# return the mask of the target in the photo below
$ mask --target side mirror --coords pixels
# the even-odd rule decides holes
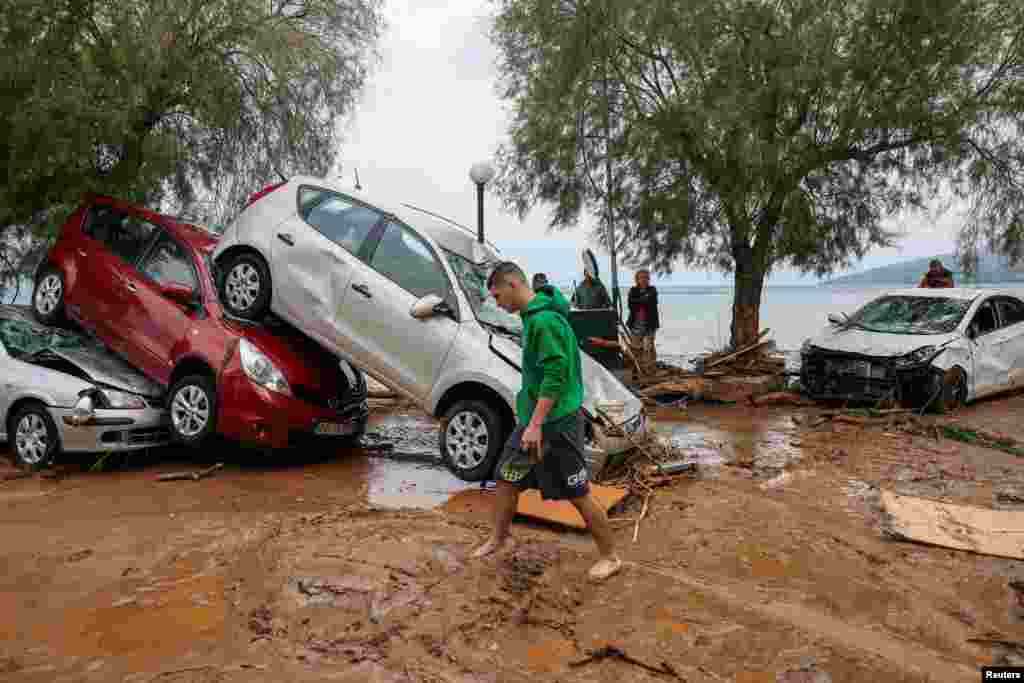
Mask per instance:
[[[837,314],[829,314],[827,319],[831,323],[835,325],[842,325],[846,321]]]
[[[415,318],[420,319],[425,319],[440,314],[451,314],[451,309],[440,296],[433,294],[428,294],[415,302],[410,309],[410,315]]]
[[[192,306],[196,300],[196,293],[194,289],[186,285],[175,282],[171,282],[161,286],[160,291],[163,296],[176,303],[186,306]]]

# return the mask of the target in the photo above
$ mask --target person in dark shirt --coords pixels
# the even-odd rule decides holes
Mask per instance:
[[[572,304],[579,309],[591,309],[612,308],[612,301],[603,283],[586,267],[584,273],[584,280],[576,290],[572,298]]]
[[[628,294],[628,312],[627,324],[633,339],[642,372],[649,374],[656,369],[655,336],[660,324],[657,289],[650,285],[650,272],[646,269],[640,269],[635,275],[635,286],[631,288]]]
[[[952,272],[944,268],[942,261],[935,259],[930,262],[930,266],[928,272],[923,276],[919,286],[921,288],[950,288],[955,287]]]

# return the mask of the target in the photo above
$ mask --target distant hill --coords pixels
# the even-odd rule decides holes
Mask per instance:
[[[912,286],[918,284],[923,274],[928,270],[931,257],[906,261],[832,279],[824,284],[832,286],[867,284],[904,284]],[[1024,267],[1019,266],[1011,270],[1004,257],[991,254],[981,254],[979,258],[978,272],[972,281],[985,284],[1006,283],[1024,283]],[[946,268],[953,272],[956,284],[965,283],[957,257],[951,253],[934,257],[942,261]]]

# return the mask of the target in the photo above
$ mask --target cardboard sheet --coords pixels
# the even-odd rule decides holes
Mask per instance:
[[[882,491],[881,496],[882,509],[887,513],[887,523],[889,530],[897,536],[927,544],[970,551],[980,554],[1024,560],[1024,511],[998,510],[944,503]]]
[[[585,522],[573,505],[567,501],[542,501],[539,490],[527,490],[520,495],[517,510],[520,515],[552,522],[573,528],[582,529],[586,528]],[[628,494],[627,489],[590,484],[591,494],[595,500],[606,512],[623,499]]]

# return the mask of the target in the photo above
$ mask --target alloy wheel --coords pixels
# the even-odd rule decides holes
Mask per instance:
[[[477,467],[484,461],[487,456],[490,440],[487,425],[482,416],[475,412],[469,411],[462,411],[453,416],[446,427],[445,442],[452,462],[458,469],[467,471]]]
[[[60,277],[55,273],[50,273],[41,280],[36,290],[35,297],[35,306],[37,311],[44,316],[48,315],[54,311],[58,306],[62,293],[62,283]]]
[[[45,423],[39,415],[30,412],[22,417],[16,428],[15,441],[18,454],[22,461],[28,465],[35,466],[42,464],[49,449],[49,435]]]
[[[233,266],[226,277],[225,286],[225,292],[232,307],[240,311],[249,309],[255,302],[260,289],[260,277],[258,272],[251,264],[243,262]]]
[[[199,387],[192,385],[186,385],[177,392],[171,404],[171,416],[174,426],[178,433],[185,437],[190,438],[198,434],[205,428],[210,416],[210,404],[206,393]]]

